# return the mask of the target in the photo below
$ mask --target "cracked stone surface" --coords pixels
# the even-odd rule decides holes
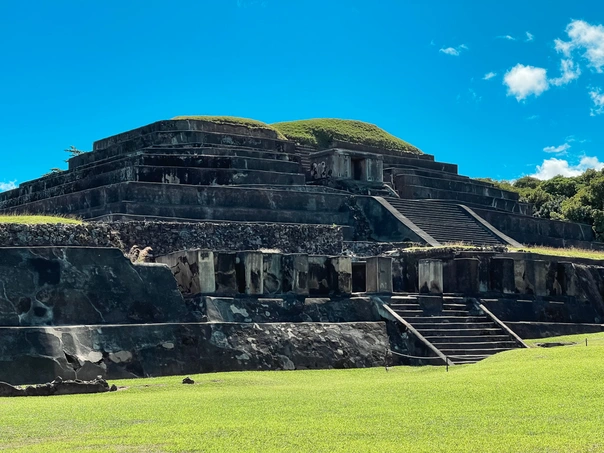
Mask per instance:
[[[0,326],[27,326],[164,322],[181,322],[187,320],[185,304],[170,270],[166,266],[153,264],[133,264],[117,249],[68,247],[64,248],[42,247],[25,248],[0,248]]]
[[[358,322],[352,323],[198,323],[54,327],[0,327],[0,380],[14,385],[46,382],[59,375],[65,379],[93,379],[98,376],[108,379],[190,374],[221,371],[344,368],[382,366],[389,343],[385,322]]]

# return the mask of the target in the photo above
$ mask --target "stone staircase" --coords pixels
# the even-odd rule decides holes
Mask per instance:
[[[444,202],[420,200],[408,200],[389,197],[386,200],[397,210],[417,226],[442,244],[460,242],[476,245],[486,245],[493,246],[507,244],[504,240],[500,238],[483,225],[459,205]]]
[[[517,340],[485,314],[478,313],[463,297],[449,296],[444,296],[441,310],[429,310],[421,307],[417,295],[392,296],[388,305],[397,314],[417,330],[422,336],[455,364],[465,364],[477,362],[499,352],[521,347]]]

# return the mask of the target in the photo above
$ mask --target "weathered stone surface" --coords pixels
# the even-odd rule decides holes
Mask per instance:
[[[236,324],[203,323],[106,326],[0,328],[0,380],[13,384],[24,384],[50,380],[57,376],[85,379],[93,371],[104,378],[119,378],[193,374],[207,372],[246,370],[310,369],[382,366],[389,341],[385,323],[380,322],[328,324],[324,323]],[[116,362],[109,358],[109,354],[116,354],[121,351],[129,353],[122,355],[125,360]]]
[[[240,293],[250,295],[261,295],[263,292],[263,255],[259,252],[238,252],[236,259],[236,263],[238,291]]]
[[[458,258],[454,260],[455,287],[451,292],[463,293],[465,295],[474,295],[478,293],[480,289],[480,284],[479,267],[480,261],[475,258]]]
[[[367,292],[382,293],[392,293],[393,289],[392,258],[384,257],[372,257],[366,259],[366,280]]]
[[[419,260],[418,267],[419,289],[420,294],[421,293],[443,294],[443,263],[441,260],[427,259]]]
[[[109,222],[107,223],[91,223],[80,225],[62,225],[44,224],[32,225],[10,224],[0,224],[0,247],[67,246],[118,247],[126,254],[135,244],[141,248],[151,247],[156,256],[164,255],[177,251],[188,249],[227,250],[235,251],[242,250],[276,249],[286,253],[312,253],[341,254],[343,238],[341,228],[325,225],[291,225],[264,223],[222,223],[200,222],[191,223],[175,222]]]
[[[166,264],[171,270],[178,284],[179,290],[185,295],[193,295],[203,293],[213,293],[216,289],[214,259],[214,252],[205,250],[184,250],[155,258],[157,263]]]
[[[0,397],[40,396],[65,395],[78,394],[101,393],[118,390],[114,385],[110,387],[104,379],[98,378],[90,381],[72,380],[62,380],[60,377],[49,383],[30,386],[24,388],[13,386],[4,382],[0,382]]]
[[[283,290],[284,294],[290,292],[297,295],[309,295],[309,257],[305,254],[290,254],[282,256]]]
[[[118,249],[67,247],[32,247],[28,248],[0,248],[0,325],[9,326],[100,324],[159,322],[187,322],[187,312],[182,296],[170,271],[166,266],[158,264],[132,264]]]
[[[495,292],[507,294],[515,293],[514,261],[512,258],[506,258],[500,257],[498,258],[492,258],[489,264],[489,275],[490,279],[489,284],[489,290]]]
[[[374,301],[366,297],[338,298],[334,299],[326,298],[307,298],[303,299],[293,298],[235,298],[206,296],[198,305],[206,307],[207,317],[208,322],[268,323],[273,322],[353,322],[380,321],[378,309]]]

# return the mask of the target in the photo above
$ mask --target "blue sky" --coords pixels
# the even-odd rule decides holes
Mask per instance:
[[[169,2],[128,0],[80,1],[6,0],[0,3],[0,54],[3,64],[0,73],[0,190],[37,177],[55,167],[65,168],[66,148],[72,145],[87,151],[95,140],[158,120],[184,114],[223,114],[253,118],[269,122],[318,117],[348,118],[371,122],[435,155],[437,160],[458,163],[462,175],[511,179],[533,173],[545,179],[559,173],[570,175],[591,167],[602,168],[604,150],[604,1],[502,1],[208,0]]]

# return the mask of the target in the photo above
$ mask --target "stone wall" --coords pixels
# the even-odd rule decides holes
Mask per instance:
[[[60,375],[64,379],[90,379],[99,376],[111,379],[176,375],[223,371],[314,369],[382,366],[390,345],[385,322],[331,324],[313,323],[240,324],[218,323],[167,324],[56,327],[0,328],[0,380],[13,384],[25,384],[49,381]]]
[[[141,248],[151,247],[155,255],[171,253],[175,251],[196,248],[215,250],[246,250],[275,249],[287,253],[339,254],[342,250],[343,237],[341,228],[324,225],[309,225],[244,223],[213,223],[209,222],[189,223],[167,222],[117,222],[99,223],[95,222],[81,225],[60,225],[42,224],[38,225],[0,224],[0,247],[61,246],[116,247],[127,253],[135,244]]]

